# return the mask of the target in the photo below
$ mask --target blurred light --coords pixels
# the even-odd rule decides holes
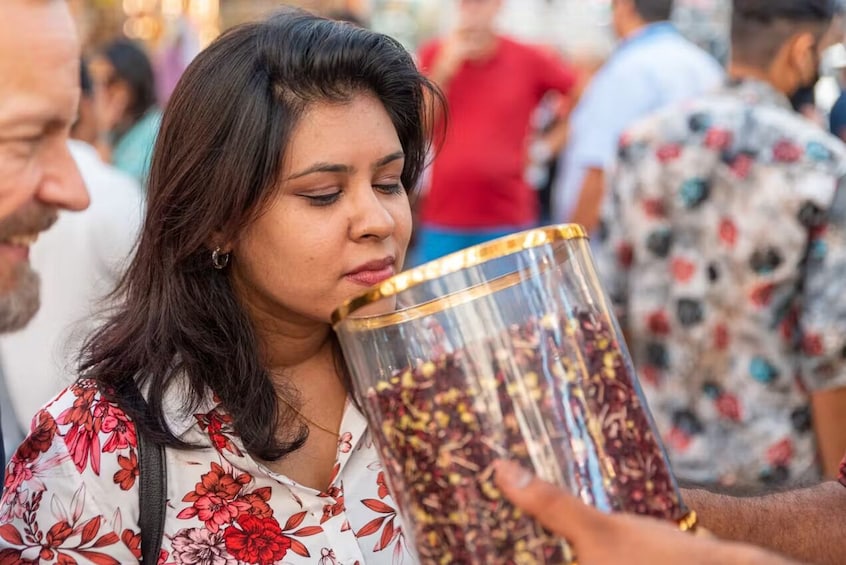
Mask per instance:
[[[138,14],[144,11],[144,0],[123,0],[123,10],[125,14],[130,15]]]
[[[163,15],[166,17],[176,17],[182,14],[183,10],[183,4],[182,0],[162,0],[161,10]]]
[[[190,0],[189,7],[189,12],[191,15],[203,20],[217,17],[219,2],[216,0]]]
[[[159,22],[153,16],[141,16],[139,17],[131,17],[127,19],[123,26],[124,34],[130,38],[143,40],[147,41],[153,39],[157,35],[160,28]]]

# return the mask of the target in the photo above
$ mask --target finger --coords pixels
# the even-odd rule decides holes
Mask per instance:
[[[498,461],[495,465],[495,482],[508,500],[535,519],[550,531],[566,538],[577,547],[581,537],[603,525],[608,518],[597,510],[585,504],[579,499],[548,483],[537,478],[524,468],[511,461]]]

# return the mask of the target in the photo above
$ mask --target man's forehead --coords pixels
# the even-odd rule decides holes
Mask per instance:
[[[7,56],[25,56],[30,49],[43,50],[45,46],[54,46],[57,53],[59,49],[69,50],[72,57],[78,54],[79,47],[76,29],[65,0],[3,0],[0,4],[0,19],[3,23],[3,31],[0,35],[0,63],[7,60]]]
[[[49,0],[0,0],[0,19],[4,22],[3,31],[0,35],[0,75],[3,79],[0,83],[0,119],[6,127],[14,117],[16,123],[26,119],[41,122],[71,119],[76,110],[75,105],[78,98],[79,64],[79,47],[74,26],[65,2]]]

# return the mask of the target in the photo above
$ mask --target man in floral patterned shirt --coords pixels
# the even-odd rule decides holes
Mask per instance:
[[[654,116],[636,126],[621,139],[619,167],[605,211],[601,270],[620,315],[652,410],[665,439],[676,474],[685,481],[755,489],[770,485],[820,478],[819,454],[826,474],[833,477],[846,446],[842,414],[846,412],[846,151],[841,143],[791,111],[787,95],[816,76],[817,43],[829,24],[832,10],[827,0],[734,0],[732,82],[720,92]]]

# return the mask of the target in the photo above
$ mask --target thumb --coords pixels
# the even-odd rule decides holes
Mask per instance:
[[[551,484],[537,478],[528,471],[512,461],[497,461],[495,465],[495,483],[507,499],[550,531],[565,538],[577,548],[589,536],[596,534],[596,530],[602,528],[607,517],[597,510],[585,504],[577,498]]]

